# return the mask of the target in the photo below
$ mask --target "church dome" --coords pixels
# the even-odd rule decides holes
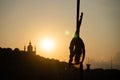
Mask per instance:
[[[32,52],[33,50],[33,45],[32,47],[31,42],[29,42],[29,44],[27,48],[28,53],[29,52]]]

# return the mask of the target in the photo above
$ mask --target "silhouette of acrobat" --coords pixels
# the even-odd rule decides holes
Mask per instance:
[[[69,49],[70,49],[70,54],[69,58],[70,56],[69,63],[70,64],[72,64],[73,58],[75,55],[75,64],[83,63],[83,62],[85,58],[85,46],[83,41],[80,37],[80,35],[79,37],[81,22],[82,24],[83,13],[81,13],[81,15],[80,19],[77,24],[77,28],[73,38],[71,41]],[[82,59],[80,62],[80,58],[83,53]]]
[[[80,0],[77,0],[77,12],[76,23],[77,21],[76,26],[76,31],[72,40],[71,41],[69,48],[70,50],[70,54],[69,59],[70,57],[69,61],[69,65],[71,65],[73,60],[73,57],[75,57],[75,64],[80,64],[81,70],[83,70],[83,62],[85,58],[85,46],[83,41],[80,37],[79,35],[80,31],[80,27],[82,22],[83,14],[83,12],[81,12],[80,20],[79,17],[79,12],[80,4]],[[80,62],[80,58],[82,54],[82,59]]]

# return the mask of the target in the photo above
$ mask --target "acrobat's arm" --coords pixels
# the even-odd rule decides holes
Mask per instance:
[[[70,44],[69,51],[70,49],[69,61],[70,66],[72,62],[73,61],[74,53],[74,47],[75,41],[74,43],[74,38],[73,38]]]
[[[83,54],[81,63],[83,63],[85,58],[85,49],[83,49]]]
[[[81,62],[82,64],[85,58],[85,46],[83,40],[82,42],[82,54],[83,54]]]

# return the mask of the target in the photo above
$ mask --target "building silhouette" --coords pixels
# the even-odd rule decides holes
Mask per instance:
[[[24,52],[30,54],[36,54],[36,48],[35,46],[33,51],[33,47],[31,42],[30,41],[28,47],[27,45],[27,49],[26,51],[26,46],[24,46]]]
[[[86,64],[86,68],[87,66],[86,70],[89,71],[90,71],[91,67],[90,69],[91,64]]]

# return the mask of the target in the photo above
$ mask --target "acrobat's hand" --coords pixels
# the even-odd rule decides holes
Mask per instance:
[[[69,59],[69,64],[68,62],[69,68],[71,68],[72,64],[72,63]]]
[[[69,64],[69,68],[71,68],[71,63],[69,61],[68,66]]]

